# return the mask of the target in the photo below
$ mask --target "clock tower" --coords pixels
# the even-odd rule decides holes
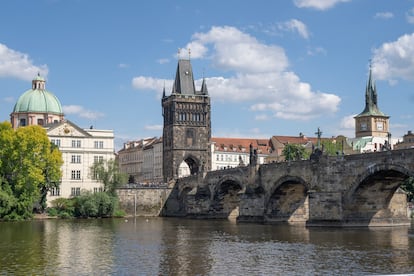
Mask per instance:
[[[184,176],[181,172],[183,165],[188,168],[188,173],[193,175],[211,170],[211,157],[210,150],[211,130],[210,99],[205,81],[203,80],[200,91],[196,91],[194,81],[192,67],[189,59],[179,59],[173,88],[170,96],[165,96],[165,87],[163,92],[162,103],[163,125],[163,168],[164,182]]]
[[[355,121],[355,138],[370,136],[379,137],[383,137],[385,138],[389,136],[389,116],[386,115],[379,110],[377,102],[377,94],[375,84],[372,78],[372,70],[370,65],[369,77],[368,82],[366,87],[365,98],[365,108],[361,113],[354,117]]]

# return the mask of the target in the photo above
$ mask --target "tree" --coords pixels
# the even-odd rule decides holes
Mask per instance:
[[[401,186],[401,187],[407,194],[407,198],[409,202],[412,202],[414,199],[414,178],[412,177],[410,177],[406,179]]]
[[[127,175],[120,172],[118,164],[115,160],[112,159],[108,160],[104,160],[94,163],[91,168],[91,172],[95,179],[103,183],[104,187],[104,191],[112,195],[116,194],[115,190],[119,185],[127,183]]]
[[[323,147],[323,152],[328,155],[333,156],[340,154],[342,154],[342,146],[343,141],[338,141],[338,144],[336,141],[330,140],[323,140],[321,143]]]
[[[41,126],[29,126],[18,128],[15,132],[12,128],[10,123],[5,122],[0,124],[0,186],[0,216],[7,219],[11,219],[28,218],[32,216],[34,204],[45,206],[45,196],[50,188],[58,185],[61,178],[61,172],[60,168],[63,162],[60,151],[51,145],[46,132]]]
[[[290,160],[300,160],[307,159],[309,158],[309,154],[303,146],[298,144],[286,144],[282,152],[282,153],[285,157],[285,160],[289,161]]]

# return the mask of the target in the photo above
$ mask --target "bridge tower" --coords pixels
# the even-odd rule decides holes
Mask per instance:
[[[191,175],[211,170],[211,156],[210,151],[211,129],[210,100],[205,79],[203,79],[200,91],[196,91],[194,81],[192,67],[189,59],[179,59],[172,91],[170,96],[165,96],[165,86],[163,92],[162,103],[163,125],[163,169],[164,181],[168,181],[172,179],[176,179],[180,177],[180,168],[185,162]]]
[[[372,78],[372,69],[370,64],[369,78],[366,86],[365,101],[365,107],[363,111],[359,114],[354,117],[355,121],[355,138],[362,137],[370,136],[377,137],[382,137],[387,138],[389,135],[389,116],[386,115],[379,110],[377,100],[377,93],[375,84]]]

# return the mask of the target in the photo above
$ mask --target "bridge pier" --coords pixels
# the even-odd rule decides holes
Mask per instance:
[[[243,167],[209,172],[201,177],[193,176],[177,180],[176,186],[170,196],[171,204],[166,203],[167,209],[161,214],[169,216],[184,216],[198,218],[228,218],[236,215],[239,222],[277,223],[281,222],[292,223],[306,222],[306,226],[359,227],[409,225],[406,195],[399,188],[408,177],[414,177],[414,149],[408,149],[346,156],[336,157],[322,156],[317,160],[307,160],[266,164],[255,167]]]

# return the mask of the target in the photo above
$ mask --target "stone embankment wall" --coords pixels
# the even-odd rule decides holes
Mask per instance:
[[[171,192],[171,188],[162,188],[143,187],[139,188],[121,188],[117,190],[117,193],[119,198],[119,202],[121,209],[125,210],[128,216],[158,216],[169,196]]]

